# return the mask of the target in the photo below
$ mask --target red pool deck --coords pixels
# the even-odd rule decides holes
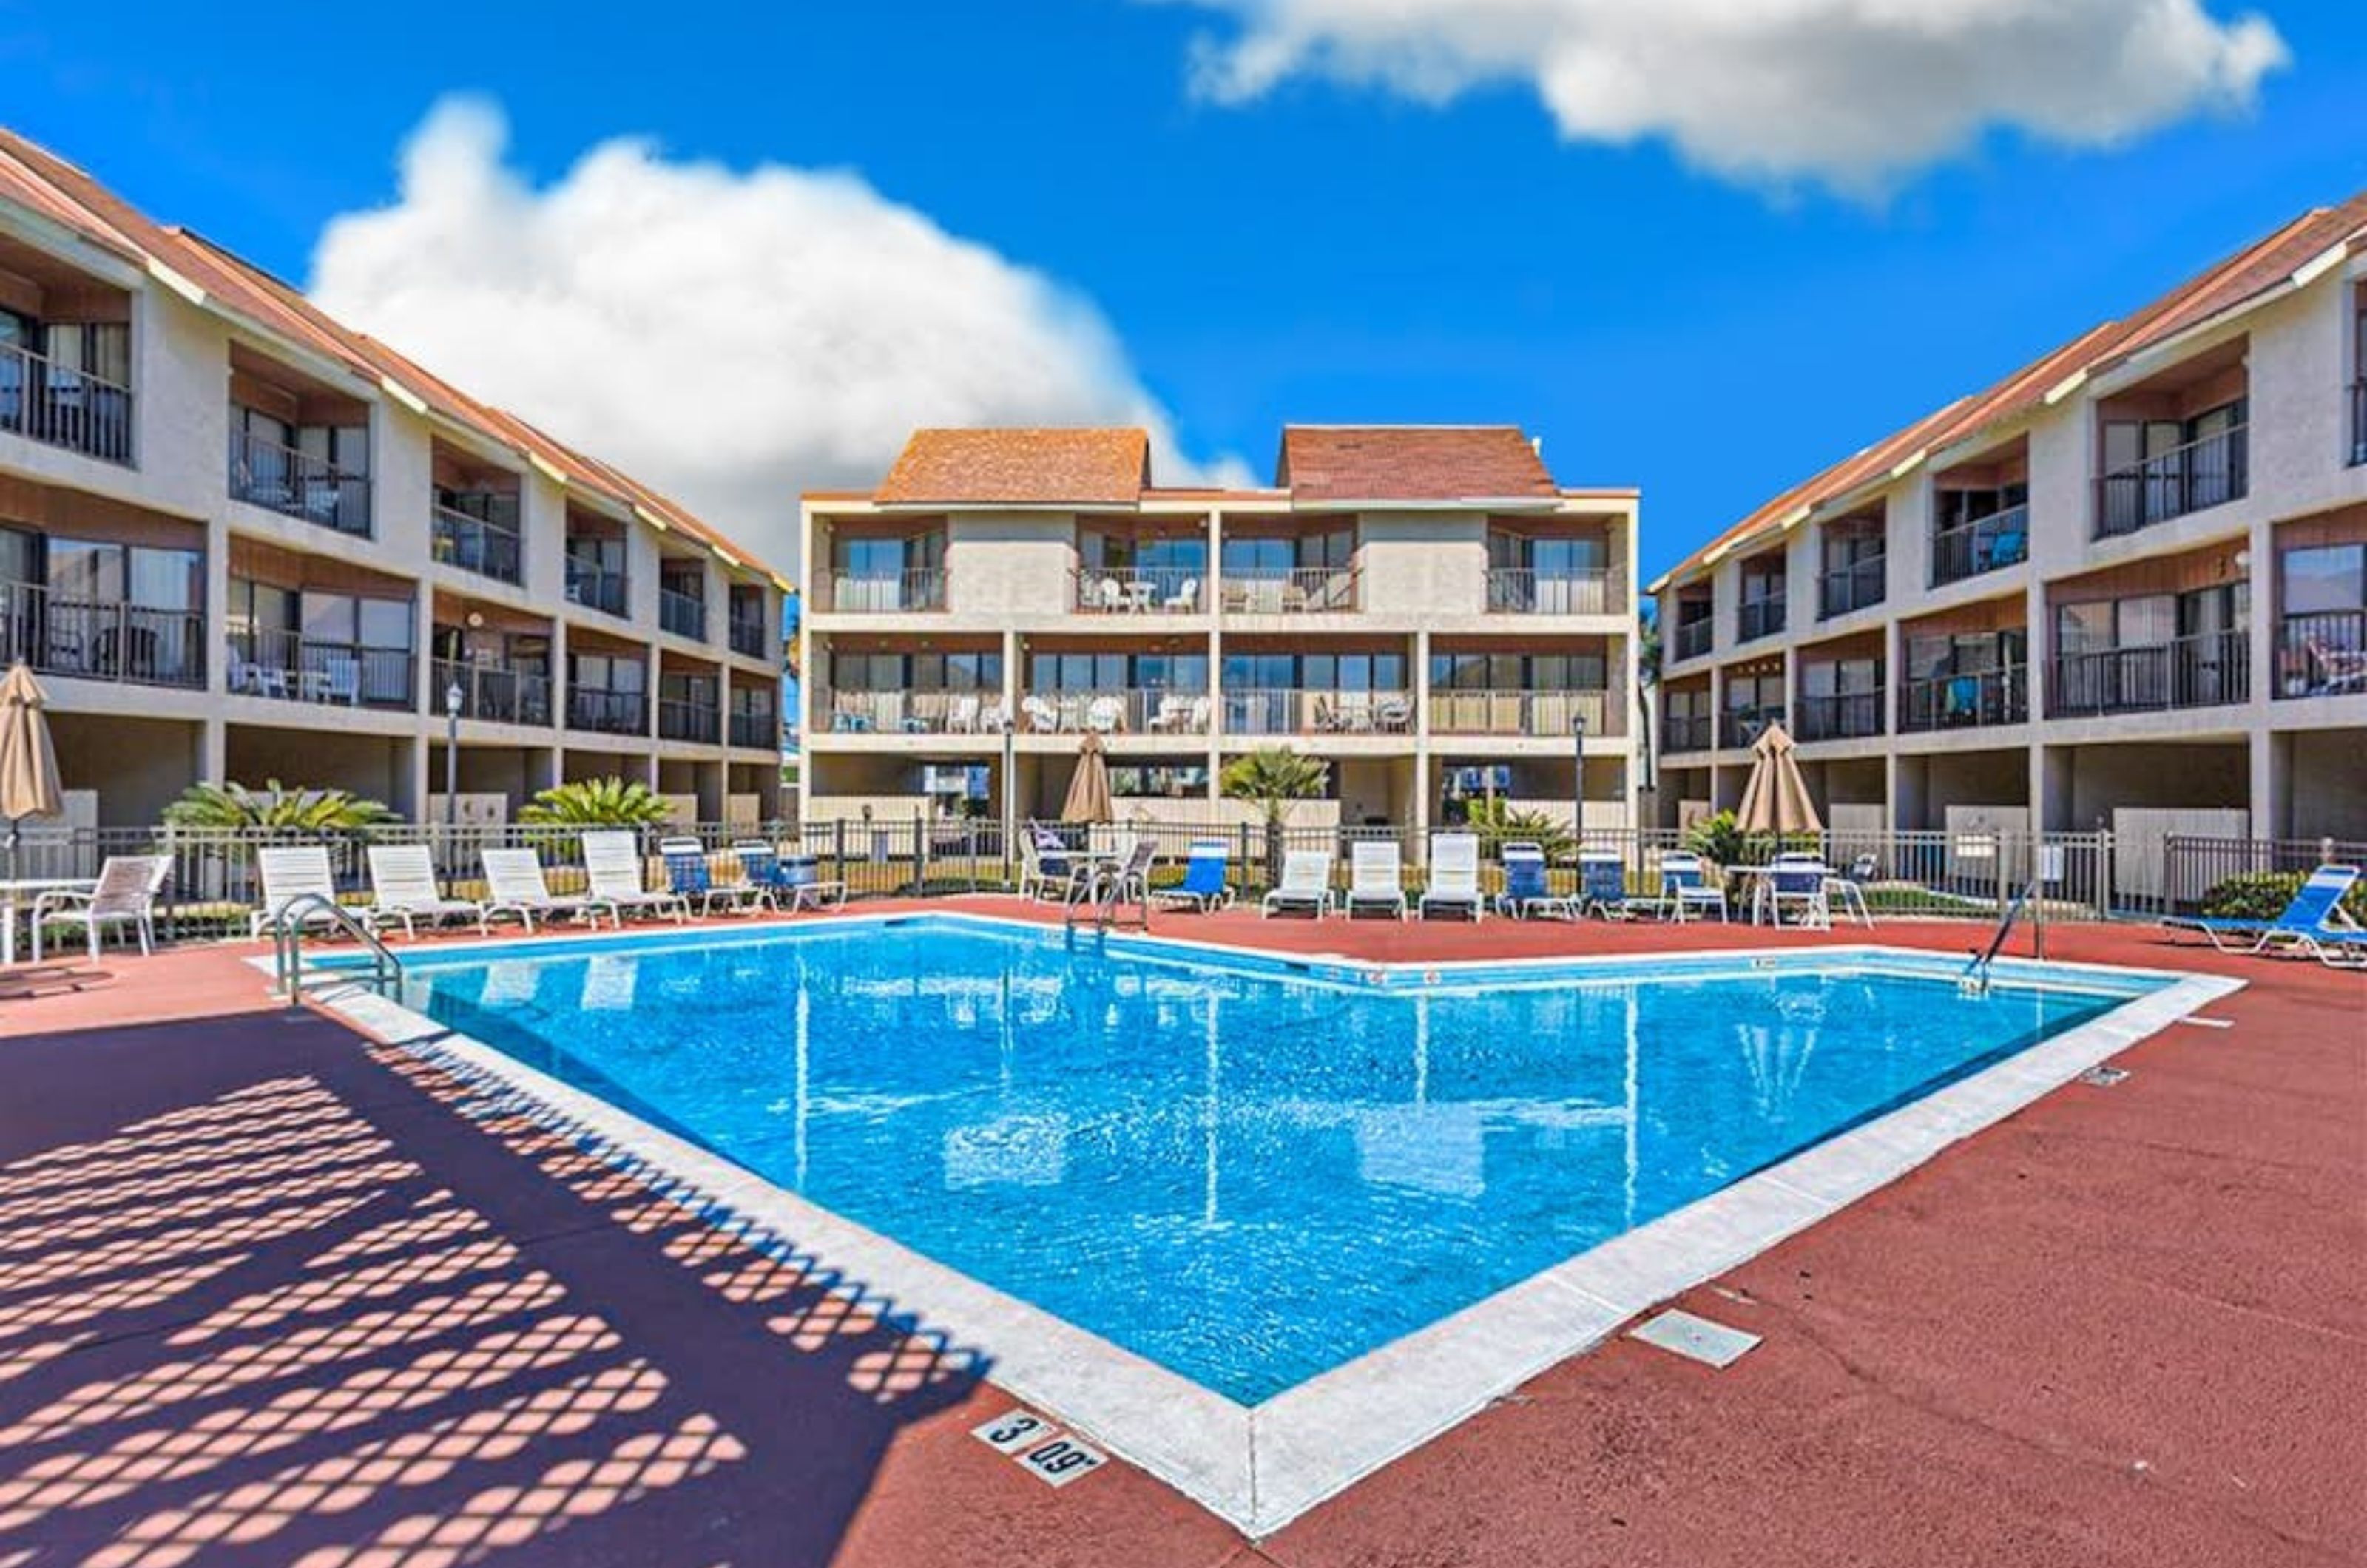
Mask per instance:
[[[1624,1339],[1573,1359],[1258,1544],[1123,1464],[1056,1492],[967,1435],[1011,1401],[972,1371],[972,1351],[906,1331],[928,1303],[847,1303],[821,1259],[762,1258],[646,1187],[322,1015],[274,1006],[241,947],[109,959],[93,988],[0,1006],[0,1566],[43,1564],[1123,1564],[1127,1568],[1423,1564],[2339,1564],[2367,1561],[2367,979],[2296,962],[2228,959],[2145,929],[2051,929],[2049,957],[2237,974],[2248,987],[2124,1054],[2125,1082],[2065,1088],[1831,1219],[1686,1295],[1681,1304],[1765,1339],[1724,1372]],[[1161,931],[1273,948],[1401,961],[1850,942],[1742,928],[1267,922],[1239,913],[1161,921]],[[1984,934],[1965,925],[1886,922],[1876,941],[1961,952]]]

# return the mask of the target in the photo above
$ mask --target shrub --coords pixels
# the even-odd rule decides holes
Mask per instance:
[[[2202,897],[2200,911],[2205,917],[2263,920],[2272,919],[2287,907],[2306,878],[2306,873],[2250,873],[2230,876],[2213,886]],[[2341,905],[2353,919],[2367,924],[2367,881],[2354,886]]]
[[[1227,797],[1255,801],[1260,805],[1269,827],[1279,827],[1285,821],[1292,802],[1321,795],[1328,784],[1329,766],[1325,761],[1301,755],[1284,746],[1255,750],[1228,762],[1220,776],[1220,789]]]
[[[671,805],[643,784],[613,777],[567,783],[539,792],[519,813],[520,822],[537,826],[576,827],[639,827],[663,824],[671,818]]]
[[[1573,841],[1568,826],[1544,811],[1517,809],[1502,798],[1478,797],[1467,802],[1466,828],[1479,837],[1487,852],[1497,855],[1506,842],[1534,842],[1539,845],[1549,861],[1563,859],[1572,851]]]
[[[169,827],[195,829],[276,829],[328,833],[356,829],[397,820],[396,814],[381,803],[341,789],[290,788],[271,778],[260,791],[234,782],[193,784],[164,810],[164,821]]]

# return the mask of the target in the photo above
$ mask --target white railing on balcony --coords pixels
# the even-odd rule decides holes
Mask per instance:
[[[1132,689],[1103,691],[1060,691],[1031,693],[1019,699],[1019,723],[1023,733],[1070,733],[1198,735],[1207,733],[1212,709],[1210,699],[1203,693]]]
[[[339,706],[362,706],[408,710],[415,707],[414,659],[412,651],[307,637],[291,631],[232,631],[228,637],[228,689],[234,694]]]
[[[945,568],[922,568],[884,573],[832,571],[823,574],[827,592],[825,608],[842,614],[888,614],[916,611],[941,611],[946,607],[947,573]]]
[[[1205,607],[1206,573],[1198,568],[1079,568],[1072,570],[1072,606],[1080,614],[1192,614]]]
[[[1486,606],[1491,614],[1579,615],[1618,614],[1625,610],[1623,584],[1609,569],[1547,570],[1522,568],[1489,568],[1486,576]]]
[[[371,532],[370,482],[368,475],[345,471],[323,460],[235,429],[229,435],[229,495],[233,499],[350,535],[366,536]]]
[[[1625,734],[1625,705],[1611,703],[1609,693],[1600,690],[1432,690],[1429,701],[1429,728],[1433,734],[1457,736],[1541,737],[1569,739],[1582,717],[1589,736],[1616,736]]]
[[[1358,606],[1358,571],[1354,567],[1319,568],[1225,570],[1220,574],[1223,609],[1229,614],[1277,615],[1351,612]]]
[[[0,669],[21,660],[40,673],[80,679],[186,687],[201,687],[205,681],[203,615],[197,613],[62,596],[43,584],[0,579]]]
[[[0,431],[116,463],[129,465],[132,459],[133,399],[130,387],[58,363],[20,345],[0,344]]]
[[[813,698],[813,722],[816,732],[841,734],[899,734],[999,733],[1011,727],[1011,716],[1000,694],[933,690],[816,688]]]
[[[1416,709],[1411,693],[1400,690],[1364,690],[1253,689],[1224,692],[1220,699],[1223,728],[1228,736],[1382,735],[1412,733]]]

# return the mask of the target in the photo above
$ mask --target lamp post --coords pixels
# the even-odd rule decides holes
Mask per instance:
[[[1573,714],[1574,751],[1573,755],[1573,844],[1575,849],[1582,850],[1584,802],[1583,784],[1584,751],[1587,731],[1586,716],[1581,710]]]
[[[1015,741],[1014,727],[1006,723],[1002,729],[1002,761],[998,791],[1001,799],[1002,879],[1007,884],[1011,879],[1013,862],[1013,840],[1015,829]]]
[[[447,846],[447,858],[456,855],[457,823],[458,731],[465,694],[457,674],[449,683],[445,693],[447,721],[447,752],[445,768]]]

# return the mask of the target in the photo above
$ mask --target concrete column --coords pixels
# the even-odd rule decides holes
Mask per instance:
[[[198,781],[219,784],[227,781],[227,724],[223,718],[214,715],[200,721],[197,761]]]
[[[2251,815],[2250,832],[2254,838],[2282,838],[2293,836],[2293,829],[2291,784],[2291,736],[2261,728],[2254,728],[2248,737],[2248,807]],[[2273,667],[2258,661],[2257,646],[2254,670],[2266,671]]]

